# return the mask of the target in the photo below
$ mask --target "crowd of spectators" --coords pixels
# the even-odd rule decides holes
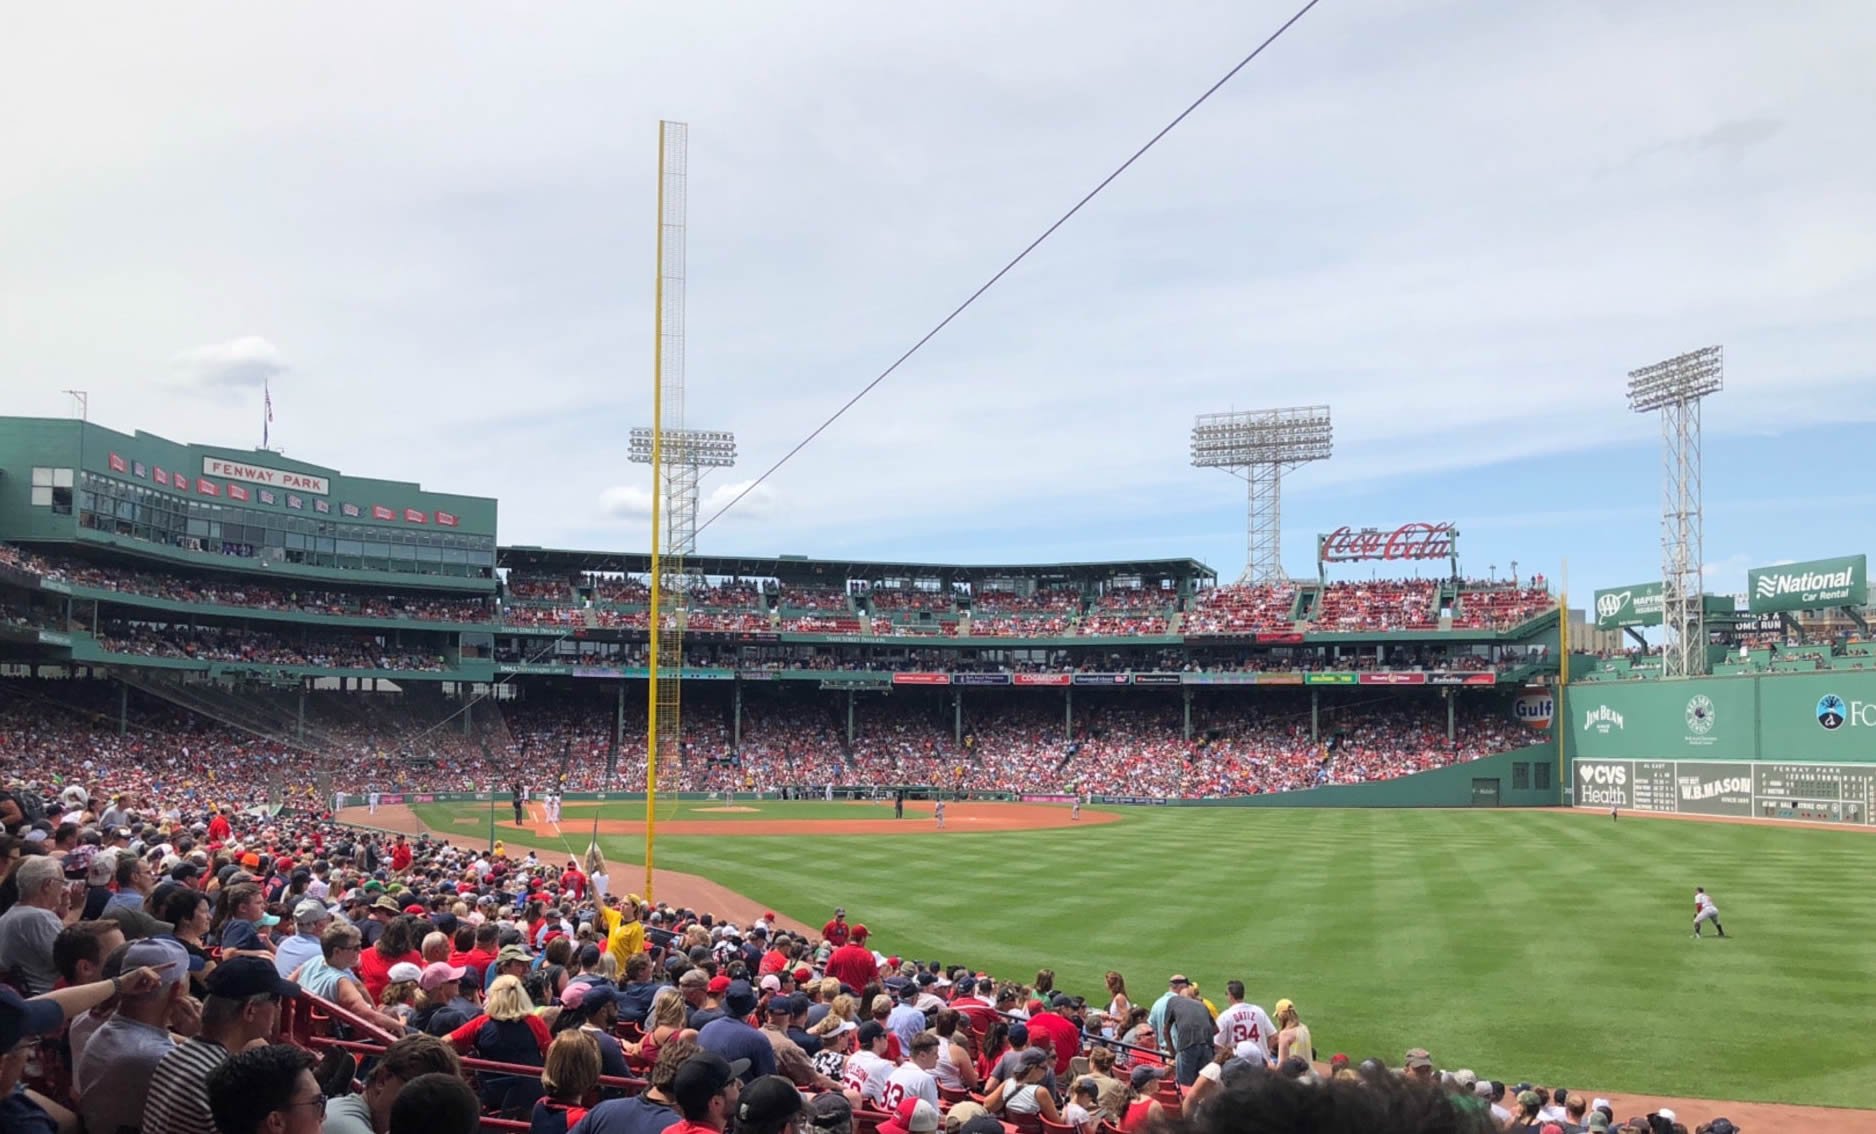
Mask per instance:
[[[1373,631],[1426,630],[1438,627],[1438,586],[1430,580],[1378,580],[1328,583],[1319,593],[1313,628],[1322,631]]]
[[[863,592],[870,610],[876,613],[952,613],[955,608],[955,597],[947,592],[911,589],[877,588]]]
[[[1514,627],[1548,610],[1556,604],[1553,597],[1538,579],[1528,586],[1520,586],[1514,583],[1503,585],[1469,586],[1461,591],[1453,621],[1455,628],[1480,629],[1505,629]]]
[[[1080,622],[1079,633],[1085,636],[1103,637],[1165,634],[1170,630],[1172,616],[1178,605],[1177,594],[1155,588],[1115,588],[1102,593],[1090,603],[1088,612]]]
[[[96,637],[110,653],[134,656],[308,667],[354,668],[412,672],[438,672],[448,668],[447,659],[437,653],[395,646],[368,637],[310,633],[286,635],[247,628],[168,625],[120,621],[102,624]]]
[[[569,580],[565,575],[511,570],[506,577],[503,590],[508,597],[529,601],[555,602],[571,598],[572,588]]]
[[[885,587],[851,594],[841,586],[728,579],[706,583],[688,595],[689,627],[708,632],[753,633],[776,629],[829,635],[1035,637],[1118,637],[1165,634],[1281,633],[1305,631],[1426,631],[1441,626],[1442,584],[1426,580],[1334,581],[1313,594],[1313,609],[1298,612],[1298,586],[1292,582],[1209,588],[1181,605],[1177,595],[1151,588],[1114,588],[1087,599],[1078,588],[1056,587],[1023,594],[1007,590],[983,590],[973,594]],[[0,564],[57,581],[177,601],[319,615],[572,628],[644,629],[649,625],[647,581],[636,575],[509,572],[499,609],[487,599],[291,586],[263,580],[226,580],[112,566],[0,545]],[[1508,629],[1550,608],[1554,601],[1540,577],[1529,582],[1462,581],[1447,611],[1456,629]]]
[[[649,601],[649,583],[647,579],[636,575],[610,575],[590,573],[582,577],[582,585],[589,590],[594,599],[602,602],[626,604],[642,604]]]
[[[969,602],[974,614],[1009,615],[1052,615],[1073,616],[1081,611],[1081,593],[1078,589],[1048,588],[1025,594],[1007,590],[983,590],[974,592]]]
[[[732,697],[687,694],[680,749],[660,753],[661,790],[753,790],[927,783],[951,790],[1133,795],[1169,798],[1260,793],[1390,778],[1479,758],[1526,742],[1496,699],[1461,698],[1448,742],[1443,702],[1427,697],[1380,695],[1324,705],[1314,740],[1302,691],[1263,690],[1254,702],[1222,695],[1197,698],[1189,740],[1179,699],[1138,692],[1080,696],[1071,719],[1059,699],[1042,693],[978,691],[966,702],[961,731],[948,697],[857,698],[850,742],[844,698],[777,689],[745,698],[739,729]],[[111,791],[149,792],[160,786],[195,799],[226,799],[245,805],[303,792],[486,790],[523,766],[568,790],[643,790],[646,766],[644,699],[572,694],[476,703],[465,713],[457,700],[332,693],[310,694],[302,716],[292,694],[243,696],[239,730],[137,693],[120,733],[116,686],[106,681],[8,681],[0,721],[0,773],[70,765]]]
[[[487,623],[492,607],[485,598],[433,596],[403,592],[346,591],[285,585],[259,580],[223,580],[113,566],[106,568],[76,557],[44,554],[3,545],[0,562],[42,578],[85,587],[180,602],[232,606],[267,611],[350,617],[386,618],[463,623]]]
[[[853,604],[845,587],[837,585],[822,585],[787,583],[779,586],[776,591],[779,606],[786,611],[809,611],[828,614],[845,614],[853,612]]]
[[[1182,621],[1182,630],[1188,634],[1214,634],[1256,632],[1287,632],[1296,629],[1294,611],[1297,589],[1291,582],[1269,584],[1221,586],[1204,591],[1191,606]]]

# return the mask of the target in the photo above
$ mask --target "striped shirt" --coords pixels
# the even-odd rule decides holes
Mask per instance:
[[[176,1047],[160,1061],[151,1080],[142,1125],[143,1134],[218,1134],[209,1108],[206,1082],[210,1073],[230,1058],[230,1053],[218,1043],[195,1036]]]

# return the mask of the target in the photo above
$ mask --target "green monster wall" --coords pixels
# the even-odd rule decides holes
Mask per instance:
[[[1794,761],[1828,763],[1876,763],[1876,670],[1853,669],[1819,673],[1777,674],[1664,681],[1596,682],[1570,686],[1567,706],[1571,755],[1575,758],[1731,761]]]
[[[1876,824],[1876,669],[1850,668],[1827,672],[1572,685],[1566,703],[1571,761],[1570,802],[1581,807],[1860,824]]]

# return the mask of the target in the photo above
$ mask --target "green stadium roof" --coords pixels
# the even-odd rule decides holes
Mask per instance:
[[[1216,571],[1196,559],[1178,558],[1042,564],[944,564],[809,558],[795,555],[765,556],[695,555],[686,558],[686,566],[711,577],[770,577],[796,582],[913,577],[963,581],[1007,577],[1098,577],[1133,576],[1217,580]],[[649,554],[515,546],[499,547],[497,561],[500,567],[523,570],[649,573]]]

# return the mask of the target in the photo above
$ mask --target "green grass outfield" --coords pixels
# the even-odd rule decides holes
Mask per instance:
[[[1279,996],[1295,998],[1322,1051],[1398,1059],[1408,1046],[1427,1045],[1439,1066],[1554,1085],[1711,1098],[1870,1107],[1876,1071],[1876,902],[1876,839],[1863,832],[1607,818],[1549,812],[1137,808],[1116,824],[1031,832],[933,835],[929,820],[908,820],[904,837],[661,837],[658,866],[699,873],[812,925],[842,904],[892,953],[960,962],[1026,980],[1039,965],[1056,969],[1059,986],[1097,999],[1106,968],[1122,970],[1136,1000],[1151,1001],[1172,971],[1186,971],[1220,1001],[1225,979],[1240,978],[1267,1009]],[[470,843],[487,838],[486,804],[419,805],[423,821]],[[1699,883],[1714,893],[1730,938],[1691,940],[1692,890]],[[763,818],[819,818],[826,804],[762,803]],[[642,863],[640,838],[602,839],[610,863]],[[529,841],[505,820],[496,830],[512,847]],[[606,817],[632,818],[643,806],[618,803]],[[570,821],[569,840],[582,850],[586,839]]]

